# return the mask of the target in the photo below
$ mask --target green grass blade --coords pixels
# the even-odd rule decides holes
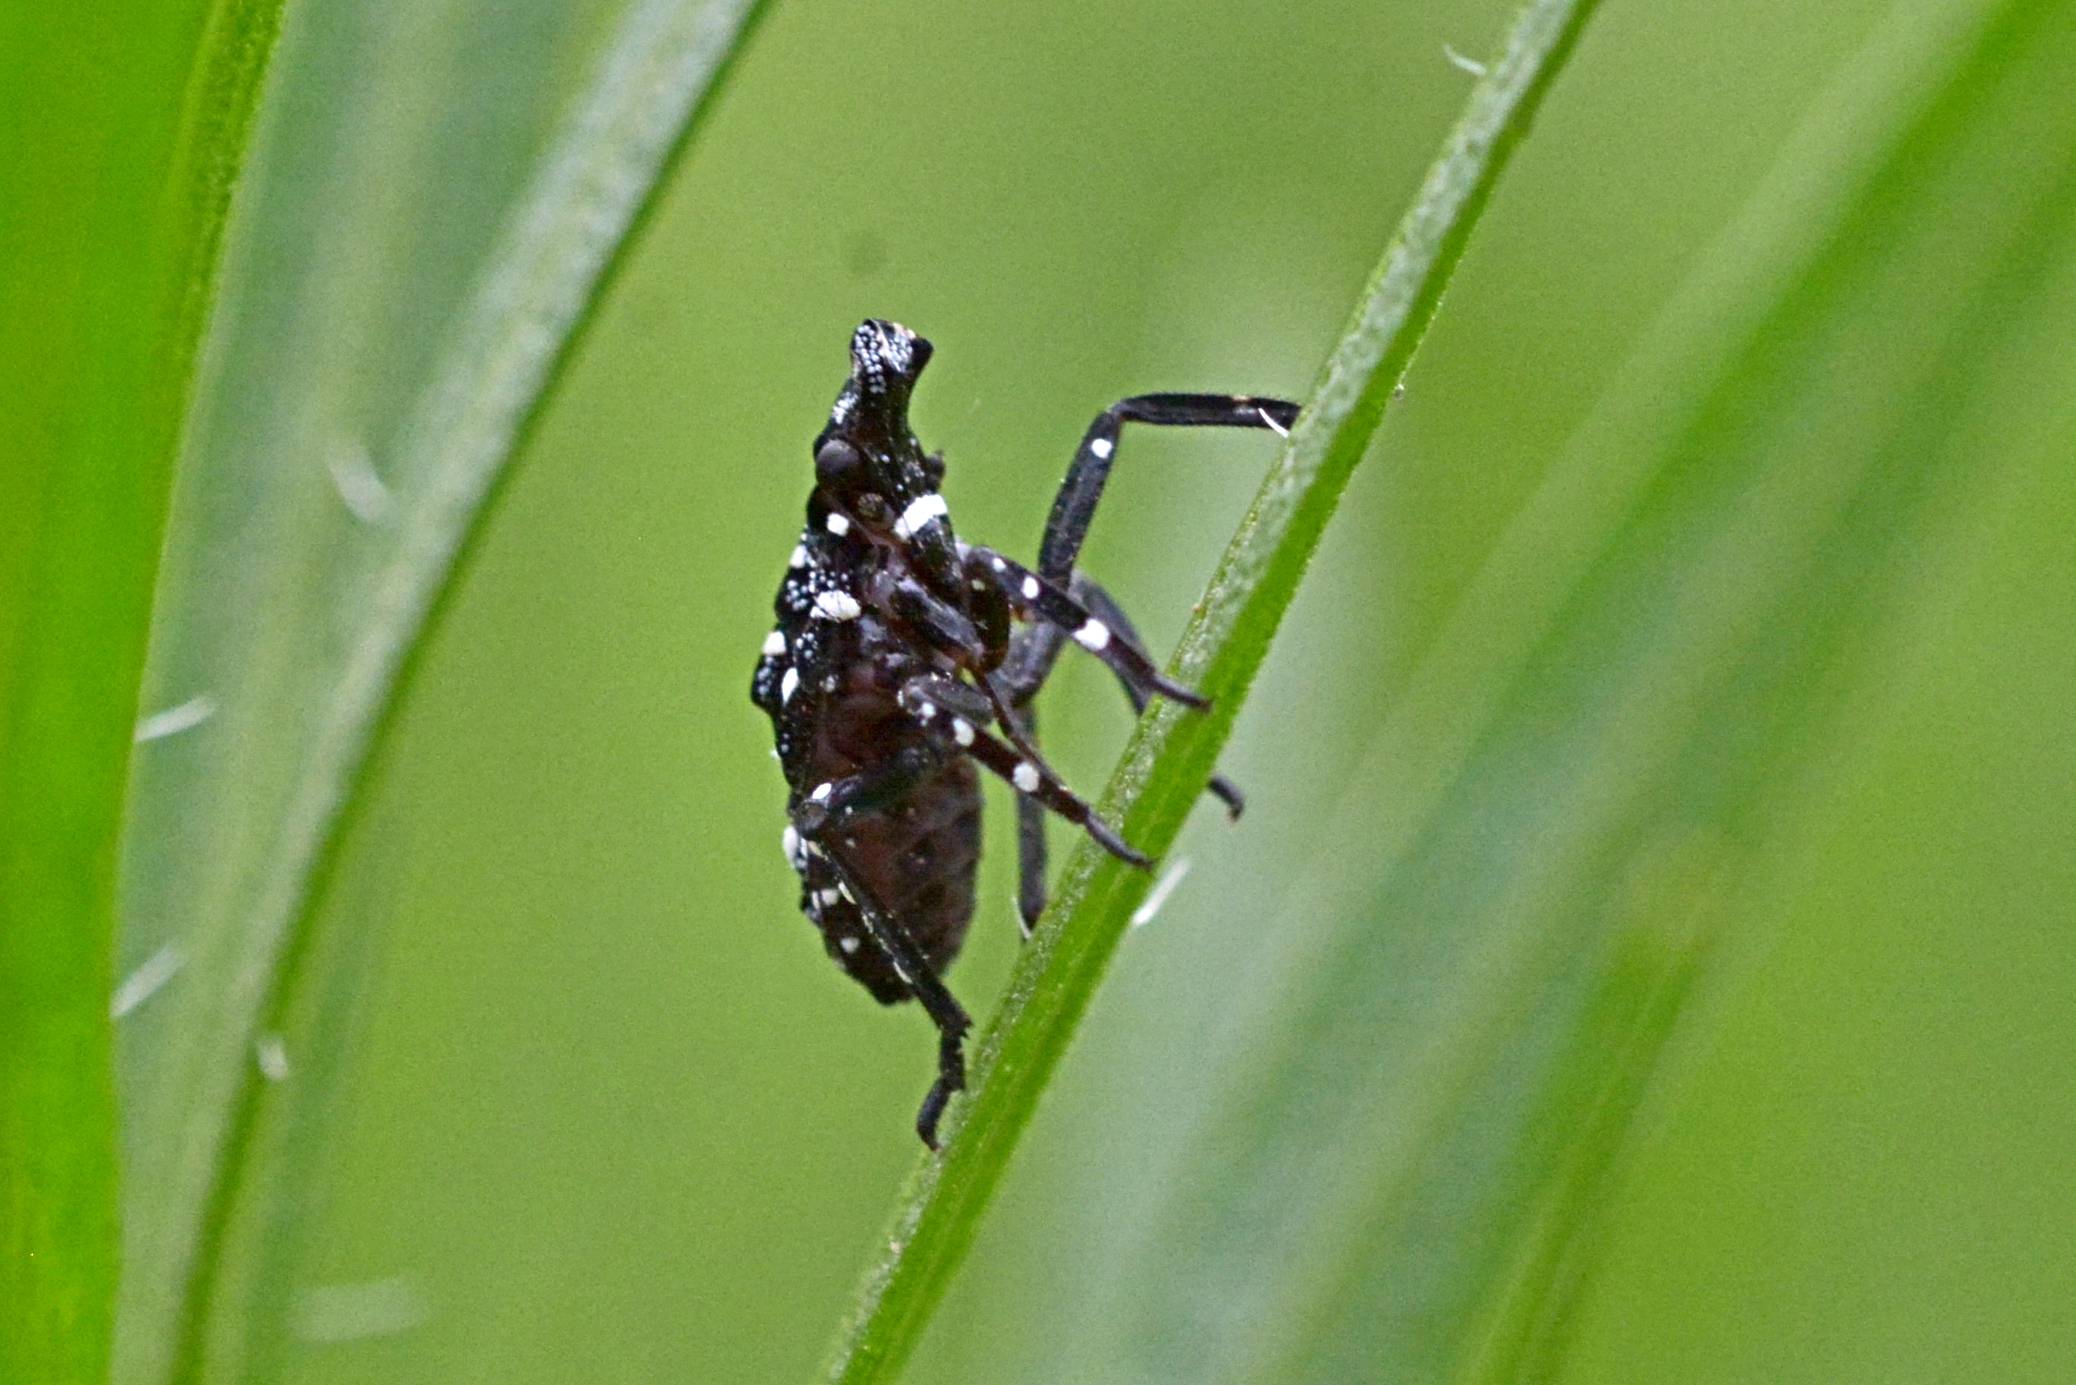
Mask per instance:
[[[1954,546],[2001,470],[2049,449],[2066,391],[2037,368],[2069,298],[2041,290],[2076,266],[2076,118],[2049,94],[2076,54],[2068,4],[2016,0],[1937,16],[1906,12],[1850,78],[1862,91],[1815,114],[1777,189],[1724,242],[1731,273],[1711,272],[1521,515],[1405,692],[1339,821],[1360,826],[1321,845],[1346,876],[1333,899],[1301,901],[1302,916],[1332,920],[1298,987],[1278,997],[1229,1112],[1205,1131],[1129,1280],[1148,1291],[1118,1352],[1130,1378],[1226,1381],[1550,1379],[1558,1371],[1613,1186],[1714,940],[1758,932],[1800,845],[1780,824],[1799,821],[1900,658],[1886,631],[1919,590],[1921,555]]]
[[[9,189],[0,237],[0,371],[9,402],[0,452],[0,1379],[53,1383],[107,1379],[116,1284],[116,1131],[110,1019],[116,852],[165,500],[197,336],[208,304],[229,191],[239,166],[276,5],[261,3],[229,13],[169,5],[113,23],[94,10],[13,10],[0,24],[7,73],[0,99],[0,184]]]
[[[225,270],[226,309],[214,326],[171,529],[150,677],[152,706],[190,709],[196,725],[145,748],[124,859],[127,966],[178,970],[121,1030],[130,1188],[117,1368],[125,1380],[251,1378],[263,1370],[294,1285],[257,1267],[288,1263],[315,1143],[287,1136],[320,1105],[337,1035],[324,1002],[351,1000],[328,969],[345,965],[318,935],[333,865],[410,671],[501,479],[612,281],[623,252],[763,7],[755,0],[632,0],[609,8],[401,7],[367,1],[291,11]]]
[[[1431,316],[1497,179],[1595,8],[1591,0],[1541,0],[1524,10],[1492,72],[1481,80],[1386,253],[1289,440],[1224,558],[1182,639],[1175,668],[1215,700],[1210,713],[1180,715],[1164,703],[1142,722],[1102,803],[1140,847],[1156,855],[1169,848],[1202,788],[1324,528]],[[884,1258],[866,1277],[857,1309],[832,1359],[831,1378],[853,1384],[895,1378],[920,1338],[960,1263],[1040,1096],[1150,880],[1083,844],[1069,863],[1049,912],[1022,955],[1001,1006],[976,1044],[970,1095],[952,1108],[943,1156],[925,1157],[902,1197]]]

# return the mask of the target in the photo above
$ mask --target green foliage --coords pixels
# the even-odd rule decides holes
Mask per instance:
[[[376,6],[328,6],[293,16],[274,79],[275,101],[230,259],[178,506],[156,629],[156,686],[166,699],[210,708],[207,722],[150,754],[135,792],[127,875],[132,955],[177,961],[179,979],[125,1036],[131,1173],[118,1368],[134,1380],[266,1379],[290,1309],[285,1268],[297,1251],[305,1165],[317,1154],[365,934],[335,943],[316,929],[343,827],[359,799],[404,678],[504,470],[609,283],[614,264],[758,9],[753,3],[641,0],[608,17],[457,10],[398,26]],[[488,53],[498,80],[473,86],[475,108],[428,146],[413,115],[446,115]]]
[[[1016,943],[1006,813],[993,812],[973,938],[950,983],[976,1014],[1005,994],[947,1158],[914,1182],[851,1376],[915,1381],[2060,1379],[2075,1349],[2067,927],[2076,881],[2076,621],[2067,323],[2076,317],[2076,8],[2067,0],[1856,0],[1602,6],[1466,248],[1499,147],[1459,135],[1460,179],[1420,175],[1465,98],[1502,128],[1529,67],[1472,61],[1517,0],[1375,7],[1137,0],[1103,8],[917,0],[780,6],[736,65],[756,3],[177,0],[0,18],[0,1297],[0,1379],[96,1382],[801,1379],[815,1369],[907,1166],[932,1037],[913,1007],[882,1011],[822,961],[776,846],[781,792],[745,689],[851,325],[893,315],[938,343],[917,412],[962,535],[1027,551],[1080,423],[1122,393],[1163,388],[1303,395],[1401,206],[1424,205],[1383,274],[1261,497],[1244,507],[1267,438],[1133,433],[1085,559],[1218,705],[1208,718],[1157,712],[1130,744],[1108,808],[1183,875],[1151,927],[1125,924],[1150,881],[1076,852],[1036,946]],[[1042,702],[1048,754],[1085,791],[1110,769],[1123,719],[1100,672],[1072,658]],[[1214,758],[1250,792],[1245,822],[1190,811]]]
[[[110,1022],[116,846],[166,495],[209,283],[277,6],[264,0],[243,5],[170,4],[114,19],[97,10],[15,8],[0,23],[0,184],[7,189],[0,241],[0,374],[8,404],[0,450],[0,1379],[95,1382],[106,1377],[116,1276],[116,1132]]]
[[[1319,951],[1257,1037],[1267,1055],[1202,1141],[1149,1244],[1131,1352],[1147,1380],[1549,1379],[1562,1363],[1569,1314],[1597,1257],[1592,1237],[1645,1091],[1718,930],[1756,927],[1784,846],[1773,825],[1809,792],[1809,773],[1858,728],[1840,709],[1866,699],[1884,624],[1908,592],[1910,556],[1950,543],[1978,421],[2008,411],[2008,362],[2048,332],[2067,300],[2037,301],[2042,282],[2076,237],[2076,124],[2030,100],[2076,53],[2060,7],[2014,2],[1924,41],[1891,44],[1875,96],[1818,112],[1809,142],[1825,159],[1744,219],[1709,291],[1692,295],[1521,514],[1396,708],[1339,820],[1361,827],[1325,847],[1343,862]],[[1967,255],[1955,254],[1953,206],[1966,206]],[[2029,151],[2018,165],[1992,155],[2016,143]]]

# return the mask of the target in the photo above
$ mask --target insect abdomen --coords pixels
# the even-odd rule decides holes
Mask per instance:
[[[844,858],[910,936],[934,970],[941,972],[957,955],[973,913],[980,844],[980,798],[975,772],[969,761],[954,759],[889,808],[853,818],[844,826]],[[811,858],[804,880],[803,909],[822,931],[828,954],[884,1004],[910,999],[910,991],[881,950],[870,945],[857,906],[834,888],[832,873]]]

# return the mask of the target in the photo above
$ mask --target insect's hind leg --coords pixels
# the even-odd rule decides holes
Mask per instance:
[[[1125,421],[1162,426],[1247,427],[1287,433],[1297,417],[1299,406],[1288,401],[1256,397],[1164,393],[1135,396],[1120,401],[1096,417],[1085,433],[1050,512],[1040,552],[1039,574],[1058,584],[1067,585],[1103,491]]]
[[[932,968],[915,943],[866,884],[859,873],[848,868],[837,852],[824,852],[824,857],[855,903],[872,942],[885,954],[898,976],[935,1025],[939,1034],[938,1075],[918,1111],[916,1131],[928,1148],[938,1150],[937,1125],[952,1095],[965,1088],[963,1039],[971,1027],[970,1017]]]
[[[965,1086],[963,1039],[971,1027],[970,1017],[949,991],[896,916],[886,908],[863,877],[846,861],[840,835],[846,819],[895,799],[944,760],[947,749],[918,744],[867,771],[819,785],[796,804],[791,814],[794,829],[835,875],[844,892],[854,902],[868,937],[886,958],[904,986],[929,1016],[939,1033],[938,1077],[919,1110],[916,1130],[927,1146],[937,1149],[936,1128],[950,1097]]]

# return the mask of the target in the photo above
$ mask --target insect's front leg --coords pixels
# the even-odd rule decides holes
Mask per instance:
[[[988,641],[973,619],[915,579],[884,568],[873,576],[868,587],[869,602],[891,620],[915,633],[923,643],[965,667],[983,667],[988,654]]]

